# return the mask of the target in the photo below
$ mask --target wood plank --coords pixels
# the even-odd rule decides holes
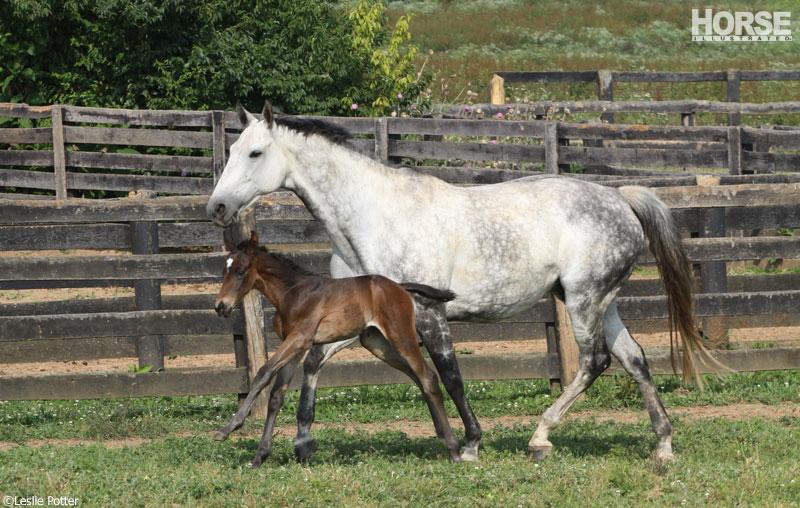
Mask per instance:
[[[742,127],[742,142],[749,144],[764,144],[768,145],[772,148],[795,149],[800,148],[800,131],[785,131],[746,127]]]
[[[746,169],[753,170],[759,170],[771,172],[780,171],[800,172],[800,154],[764,152],[742,152],[742,164]]]
[[[153,310],[111,313],[70,314],[35,316],[0,316],[0,341],[6,342],[26,340],[37,340],[60,339],[170,334],[231,334],[238,330],[243,330],[244,325],[241,313],[237,311],[228,319],[218,317],[214,310]]]
[[[706,142],[727,142],[727,128],[705,126],[695,127],[622,124],[570,123],[560,123],[559,136],[564,137],[585,139],[600,138],[607,140],[652,140]]]
[[[761,229],[792,228],[800,227],[800,206],[769,206],[765,207],[734,207],[726,209],[727,223],[736,228],[744,230]]]
[[[209,195],[213,189],[213,182],[211,178],[174,177],[162,176],[126,175],[99,173],[87,173],[67,172],[68,187],[73,189],[123,191],[144,190],[158,193],[179,194]]]
[[[800,291],[796,290],[788,291],[743,292],[735,293],[704,293],[695,295],[695,315],[699,317],[710,316],[726,316],[768,314],[787,314],[796,313],[800,307]],[[667,317],[666,296],[648,296],[644,297],[618,297],[618,308],[620,316],[623,320],[632,319],[659,319]]]
[[[44,128],[0,128],[0,143],[17,144],[40,143],[52,143],[52,127],[46,127]]]
[[[71,151],[66,154],[67,165],[71,167],[80,167],[100,169],[126,169],[142,171],[150,171],[178,173],[183,172],[195,174],[206,174],[211,175],[213,171],[213,161],[212,157],[134,154],[102,152]]]
[[[33,199],[0,199],[0,224],[52,223],[107,222],[127,222],[131,220],[208,220],[205,208],[209,196],[158,197],[144,202],[127,198],[98,200],[92,199],[77,199],[61,200],[56,202]],[[313,218],[292,193],[276,192],[262,199],[256,206],[256,220],[292,219],[299,220],[309,220]],[[4,171],[0,170],[0,178]]]
[[[800,257],[800,237],[725,237],[721,238],[701,238],[683,240],[687,253],[692,261],[726,261],[783,258],[791,259]]]
[[[560,170],[559,165],[559,161],[560,157],[558,141],[558,126],[556,122],[552,121],[548,121],[545,125],[544,149],[545,151],[545,171],[549,174],[559,174]]]
[[[53,150],[0,150],[0,165],[9,166],[53,166]]]
[[[717,359],[724,365],[738,372],[768,371],[775,370],[794,370],[800,368],[800,348],[782,347],[784,348],[755,349],[724,351],[711,351],[711,355]],[[652,375],[673,375],[669,352],[665,354],[656,354],[646,355]],[[603,374],[612,375],[620,371],[619,364],[614,361],[611,367]],[[698,368],[701,373],[708,373],[712,372],[702,363],[698,361]]]
[[[20,187],[49,190],[55,190],[55,179],[54,172],[44,171],[13,170],[0,168],[0,186]],[[11,201],[24,201],[28,199],[34,200],[37,198],[29,198],[25,195],[20,195]]]
[[[514,83],[575,83],[579,82],[590,83],[597,81],[597,71],[530,71],[526,72],[510,71],[500,71],[494,73],[506,81]]]
[[[753,114],[791,114],[800,112],[800,101],[764,103],[731,103],[718,101],[698,100],[668,100],[666,101],[541,101],[529,103],[509,104],[512,108],[520,114],[529,115],[546,115],[551,107],[554,113],[559,114],[568,109],[573,113],[676,113],[730,113]],[[504,106],[481,103],[472,106],[473,110],[482,109],[484,116],[494,116],[499,112],[506,113],[508,104]],[[443,105],[434,110],[433,114],[441,114],[460,115],[462,106]]]
[[[139,373],[116,372],[112,373],[78,373],[12,377],[0,377],[0,398],[4,400],[43,400],[172,396],[231,393],[246,391],[248,386],[245,369],[223,368],[206,368],[202,369],[179,369],[159,372]]]
[[[660,199],[671,208],[750,206],[767,206],[796,205],[800,204],[800,183],[789,183],[785,184],[770,184],[702,186],[659,188],[653,190]]]
[[[149,255],[73,256],[0,257],[0,280],[91,280],[98,279],[113,280],[136,279],[186,279],[190,283],[191,279],[212,277],[216,279],[220,279],[225,257],[225,253],[199,253],[195,254],[153,254]],[[318,273],[325,273],[328,269],[331,254],[330,250],[321,249],[284,253],[302,266]]]
[[[167,147],[212,148],[212,136],[211,132],[181,131],[158,129],[148,129],[101,127],[65,126],[65,142],[78,144],[133,145]]]
[[[467,122],[462,119],[426,118],[390,118],[388,124],[390,134],[428,135],[447,136],[462,136],[466,137],[479,136],[526,137],[544,137],[544,124],[540,121],[500,120],[492,119],[471,119]]]
[[[598,165],[630,165],[704,168],[714,167],[719,168],[727,166],[727,151],[718,150],[697,151],[693,150],[661,149],[641,149],[635,148],[623,149],[584,147],[563,147],[559,148],[559,158],[562,162],[575,164]]]
[[[740,79],[743,81],[777,81],[800,80],[800,70],[740,70]]]
[[[7,303],[0,305],[0,316],[44,315],[51,314],[128,312],[136,310],[134,297],[130,296],[120,297],[59,300],[41,302]],[[190,295],[163,295],[162,300],[163,308],[168,310],[173,309],[186,309],[190,310],[207,309],[213,309],[216,294],[192,294]]]
[[[32,106],[22,103],[14,103],[0,102],[0,117],[24,118],[35,119],[49,118],[51,115],[51,110],[52,106]]]
[[[725,81],[725,71],[682,72],[649,72],[627,71],[614,71],[613,76],[614,80],[620,82],[694,82]]]
[[[507,144],[467,143],[389,140],[389,156],[440,159],[462,159],[476,161],[527,161],[544,162],[544,148],[540,146]]]
[[[113,108],[104,108],[71,106],[66,112],[65,121],[75,123],[90,123],[174,127],[211,127],[211,111],[155,110],[137,110]]]

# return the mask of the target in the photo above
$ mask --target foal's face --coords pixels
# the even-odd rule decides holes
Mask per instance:
[[[257,274],[253,264],[254,253],[251,253],[246,250],[235,250],[227,257],[223,271],[223,283],[216,300],[215,307],[216,311],[219,316],[229,317],[234,308],[240,303],[243,298],[253,287]]]

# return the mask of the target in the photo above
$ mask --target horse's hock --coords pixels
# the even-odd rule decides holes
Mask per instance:
[[[53,190],[62,198],[79,191],[118,192],[140,189],[161,193],[198,195],[178,197],[104,199],[38,199],[33,195],[3,194],[0,203],[0,250],[13,254],[0,257],[0,356],[5,365],[137,357],[146,352],[137,368],[171,356],[236,353],[236,366],[170,369],[158,372],[68,373],[52,375],[0,376],[0,397],[7,399],[59,399],[247,392],[256,354],[247,350],[248,323],[240,310],[228,322],[214,315],[212,294],[220,280],[224,256],[213,248],[222,244],[221,231],[206,220],[205,203],[213,187],[213,170],[224,166],[225,148],[235,140],[238,121],[234,113],[106,110],[94,108],[29,108],[19,105],[0,105],[0,114],[37,120],[60,116],[51,126],[1,130],[0,181],[8,187]],[[453,119],[331,119],[356,133],[375,136],[351,141],[355,149],[382,156],[529,164],[545,164],[553,172],[565,164],[605,165],[605,172],[573,176],[612,186],[635,183],[652,187],[678,220],[692,262],[697,266],[695,310],[707,335],[717,338],[733,328],[800,326],[800,273],[731,273],[723,269],[727,262],[800,258],[797,236],[750,236],[756,230],[791,230],[800,226],[800,189],[796,173],[800,165],[800,132],[742,127],[629,127],[622,125],[557,123]],[[517,317],[494,324],[451,324],[456,344],[511,340],[539,341],[541,352],[502,355],[461,354],[458,360],[466,379],[562,378],[570,365],[560,361],[555,305],[548,298]],[[324,246],[328,236],[293,195],[277,192],[255,207],[254,219],[258,234],[316,272],[327,273],[330,250],[305,248]],[[634,335],[668,332],[661,282],[645,274],[628,282],[619,297],[618,313]],[[800,365],[798,348],[791,346],[717,352],[722,362],[738,370],[797,369]],[[319,386],[406,382],[407,378],[379,367],[370,359],[328,363]],[[445,165],[415,168],[458,184],[499,182],[532,173]],[[618,168],[619,164],[691,169],[718,167],[738,174],[718,174],[719,182],[701,186],[689,171]],[[171,146],[196,151],[193,155],[137,155],[113,152],[116,146]],[[433,137],[417,141],[413,135],[513,138],[520,143],[452,143]],[[672,373],[667,352],[648,350],[648,360],[655,374]],[[17,303],[13,295],[52,290],[64,295],[47,301]],[[638,142],[637,148],[579,146],[585,140]],[[138,236],[151,239],[150,245],[130,256]],[[659,140],[677,141],[675,148],[645,148]],[[264,308],[265,329],[270,333],[271,309]],[[135,234],[135,224],[148,224],[150,233]],[[129,288],[149,286],[150,297],[143,296]],[[755,153],[740,148],[749,144],[768,148]],[[569,140],[571,144],[545,142],[545,136]],[[128,128],[86,126],[92,124],[132,125]],[[749,169],[776,174],[741,175]],[[72,299],[70,291],[82,291],[86,298]],[[275,336],[267,333],[267,345],[274,348]],[[55,168],[51,171],[28,171],[29,167]],[[78,250],[94,251],[88,255],[71,255]],[[160,174],[140,174],[143,168]],[[74,144],[81,150],[62,150]],[[640,261],[653,263],[648,254]]]

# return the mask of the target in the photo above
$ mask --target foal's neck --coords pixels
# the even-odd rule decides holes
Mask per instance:
[[[309,276],[298,272],[274,255],[261,250],[257,252],[255,259],[257,261],[256,266],[259,276],[255,285],[256,289],[260,290],[275,307],[279,308],[283,305],[284,297],[289,289],[308,277]]]

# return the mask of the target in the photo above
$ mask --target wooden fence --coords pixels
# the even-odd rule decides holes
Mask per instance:
[[[157,373],[71,374],[0,377],[0,399],[35,399],[245,392],[255,359],[248,356],[245,338],[255,323],[238,312],[228,321],[215,316],[212,295],[160,296],[162,286],[200,282],[219,282],[223,255],[212,251],[221,243],[220,230],[205,219],[205,196],[101,200],[65,199],[22,199],[17,195],[0,199],[0,290],[76,287],[134,287],[133,295],[39,303],[0,305],[0,363],[17,363],[139,356],[140,362],[158,366],[164,355],[236,352],[237,368],[167,371]],[[800,257],[798,237],[729,236],[731,231],[800,227],[800,185],[797,173],[800,163],[800,132],[728,127],[663,127],[551,122],[444,119],[330,119],[362,135],[351,142],[354,148],[385,161],[393,157],[473,161],[531,161],[543,164],[547,172],[564,171],[563,164],[611,164],[687,168],[720,168],[711,185],[698,186],[696,175],[685,171],[624,170],[617,175],[573,175],[608,185],[635,183],[651,186],[670,205],[686,237],[691,260],[699,265],[697,311],[707,330],[754,326],[800,325],[800,274],[727,276],[725,261]],[[173,194],[209,194],[239,125],[233,113],[100,110],[88,108],[1,106],[0,114],[53,119],[52,126],[0,130],[0,142],[21,146],[0,152],[0,166],[53,166],[53,172],[0,168],[1,185],[54,190],[62,198],[72,189],[128,191],[142,189]],[[496,324],[452,323],[455,341],[546,340],[549,353],[506,356],[465,355],[458,360],[467,379],[562,378],[565,367],[559,360],[559,318],[555,303],[547,298],[523,314]],[[292,195],[278,192],[257,206],[254,220],[260,236],[287,247],[300,263],[318,272],[326,272],[329,250],[307,248],[328,241],[323,230]],[[634,280],[623,289],[619,312],[634,334],[667,331],[666,310],[659,280]],[[407,381],[402,376],[372,361],[330,362],[320,380],[326,386]],[[796,347],[718,352],[724,362],[740,370],[800,368],[800,351]],[[417,167],[456,184],[494,183],[531,174],[526,171],[447,166]],[[618,142],[627,140],[707,143],[703,150],[563,145],[562,139]],[[110,153],[114,146],[177,148],[203,151],[186,155]],[[54,256],[37,250],[111,249],[132,251],[121,255]],[[749,141],[780,148],[780,152],[744,153],[741,146]],[[145,169],[165,173],[158,175],[89,173],[83,171]],[[649,357],[655,373],[671,372],[667,355]],[[743,175],[744,169],[790,172],[770,175]],[[486,140],[481,142],[445,142],[442,136]],[[270,309],[264,308],[264,321],[270,323]],[[37,149],[19,149],[34,143]],[[118,127],[86,126],[92,123]]]
[[[741,95],[741,81],[800,81],[800,70],[770,70],[748,71],[731,69],[724,71],[680,72],[652,72],[604,70],[590,71],[501,72],[496,72],[490,83],[492,105],[505,104],[505,83],[597,83],[597,100],[605,103],[614,100],[614,84],[626,82],[726,82],[726,103],[739,103]],[[729,126],[741,125],[741,113],[759,114],[779,112],[767,105],[758,106],[752,105],[744,111],[730,104],[705,101],[657,101],[635,105],[629,103],[619,106],[608,104],[600,106],[603,120],[614,123],[614,112],[660,112],[680,113],[683,125],[689,126],[695,124],[695,115],[699,112],[726,112]],[[794,106],[782,107],[780,112],[795,113],[799,111],[800,103],[794,103]],[[581,110],[582,106],[575,105],[567,107],[576,112]],[[548,105],[540,115],[547,111]]]

